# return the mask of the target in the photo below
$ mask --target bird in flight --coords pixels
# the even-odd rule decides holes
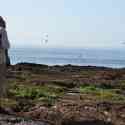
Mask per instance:
[[[48,43],[48,34],[46,33],[44,33],[42,39],[42,43]]]

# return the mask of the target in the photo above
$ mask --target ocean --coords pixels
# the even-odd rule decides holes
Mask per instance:
[[[94,48],[96,49],[90,48],[52,48],[11,48],[9,52],[10,58],[11,58],[11,62],[12,64],[16,64],[22,62],[26,62],[39,64],[54,65],[65,65],[69,64],[76,65],[89,66],[87,65],[96,66],[100,66],[116,68],[121,68],[125,67],[125,50],[123,49],[108,49]]]

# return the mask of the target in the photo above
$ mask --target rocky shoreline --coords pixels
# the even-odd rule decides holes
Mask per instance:
[[[16,116],[9,115],[13,120],[11,120],[7,123],[8,116],[4,112],[4,117],[2,118],[3,114],[0,115],[0,123],[3,124],[3,118],[7,125],[11,125],[12,121],[16,121],[15,118],[22,117],[26,119],[30,119],[35,120],[35,122],[30,120],[29,121],[21,120],[17,123],[12,123],[14,125],[59,125],[125,125],[125,95],[124,91],[125,87],[125,68],[119,69],[115,69],[103,67],[89,66],[74,66],[70,65],[60,66],[51,66],[38,64],[24,63],[18,63],[20,64],[13,65],[8,68],[7,78],[9,86],[8,89],[8,93],[7,98],[2,99],[2,104],[3,102],[2,109],[9,109],[7,114],[13,114]]]

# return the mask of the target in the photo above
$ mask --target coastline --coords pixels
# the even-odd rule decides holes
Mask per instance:
[[[120,69],[108,68],[104,67],[88,66],[75,66],[71,65],[59,66],[60,65],[51,66],[39,64],[29,63],[19,63],[9,67],[7,77],[9,84],[8,98],[3,100],[3,109],[6,109],[7,106],[11,109],[9,113],[13,113],[17,115],[25,118],[29,118],[42,121],[46,121],[51,124],[55,124],[59,125],[60,121],[64,125],[85,125],[90,125],[88,124],[97,125],[119,125],[119,122],[125,125],[124,119],[125,111],[124,113],[125,107],[125,96],[124,92],[125,84],[125,68]]]

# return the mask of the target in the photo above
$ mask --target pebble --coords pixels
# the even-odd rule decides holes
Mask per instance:
[[[109,112],[105,111],[104,112],[104,113],[107,117],[109,114]]]

